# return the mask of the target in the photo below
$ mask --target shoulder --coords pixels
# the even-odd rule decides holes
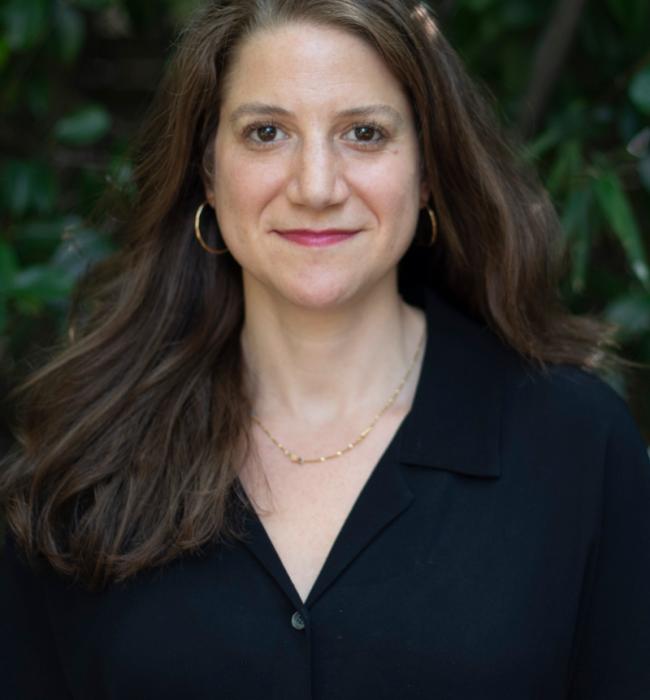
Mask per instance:
[[[510,410],[529,412],[544,420],[559,420],[568,422],[577,428],[583,425],[592,429],[605,429],[615,421],[621,414],[630,413],[626,401],[617,391],[599,375],[576,366],[563,364],[549,365],[542,369],[534,367],[522,360],[511,363],[508,381],[508,392]]]
[[[519,454],[524,450],[533,451],[548,464],[552,462],[557,470],[565,475],[573,471],[592,473],[595,467],[599,472],[609,463],[648,463],[647,448],[636,423],[624,398],[602,378],[595,374],[571,365],[554,365],[542,370],[520,364],[512,366],[508,383],[502,425],[502,435],[504,450],[509,447]]]
[[[505,343],[485,324],[467,315],[439,295],[430,291],[426,299],[432,348],[429,354],[429,362],[438,369],[431,370],[432,397],[452,396],[447,403],[449,408],[463,417],[465,426],[489,425],[492,430],[501,429],[501,438],[537,447],[545,452],[559,445],[588,451],[605,449],[606,439],[616,424],[626,424],[628,431],[638,431],[625,400],[600,375],[574,365],[547,363],[543,368],[526,358]]]

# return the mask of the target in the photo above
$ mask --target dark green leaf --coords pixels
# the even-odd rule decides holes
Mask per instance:
[[[567,240],[571,258],[571,288],[574,293],[581,293],[585,286],[591,241],[591,232],[589,213],[593,197],[590,189],[582,188],[571,192],[562,216],[562,225]]]
[[[608,304],[604,312],[604,316],[607,320],[620,326],[622,340],[630,341],[650,331],[650,295],[646,293],[636,293],[617,298]]]
[[[66,224],[66,220],[59,217],[49,217],[44,220],[33,220],[16,227],[14,233],[14,244],[17,255],[24,265],[47,262],[61,242]]]
[[[83,19],[78,11],[64,3],[57,4],[56,23],[59,53],[65,63],[70,63],[76,58],[83,44],[85,33],[85,27]]]
[[[557,157],[546,184],[551,193],[557,193],[564,188],[572,184],[580,173],[583,165],[581,144],[577,141],[572,139],[564,143],[558,150]]]
[[[10,298],[29,303],[36,309],[50,301],[67,297],[71,291],[74,282],[74,278],[53,267],[43,266],[33,266],[20,271],[15,275],[12,287],[9,291]]]
[[[133,193],[135,188],[133,177],[133,163],[123,155],[119,155],[112,160],[109,167],[109,171],[107,175],[107,183],[119,190],[126,193]]]
[[[111,119],[109,113],[102,106],[92,105],[83,108],[57,122],[55,129],[55,137],[61,142],[73,146],[89,145],[95,143],[108,133],[111,125]]]
[[[646,189],[650,192],[650,154],[640,161],[639,166],[639,170],[640,178],[644,185]]]
[[[57,182],[51,169],[46,165],[38,161],[20,160],[11,160],[5,162],[0,170],[0,200],[4,208],[15,217],[21,217],[30,210],[46,213],[52,210],[57,196]]]
[[[6,241],[0,239],[0,294],[5,293],[12,285],[18,266],[15,253],[12,246]]]
[[[4,5],[0,10],[0,18],[2,23],[4,39],[12,50],[23,50],[31,48],[43,37],[47,29],[48,19],[48,0],[4,0]]]
[[[10,48],[8,43],[6,37],[0,35],[0,72],[4,69],[10,54]]]
[[[643,0],[608,0],[608,6],[611,12],[618,21],[625,31],[632,35],[638,34],[647,37],[648,23],[650,19],[650,13],[648,10],[648,3]]]
[[[629,95],[631,100],[639,110],[645,114],[650,115],[650,66],[647,66],[635,75],[630,84],[629,89]]]
[[[33,115],[38,118],[44,118],[49,112],[50,108],[51,88],[51,83],[46,76],[33,76],[25,88],[26,100]]]
[[[632,209],[619,177],[614,171],[609,170],[602,173],[594,182],[594,188],[602,210],[612,229],[621,243],[625,251],[629,262],[636,276],[646,287],[650,289],[650,281],[649,272],[641,235]]]
[[[22,216],[26,210],[30,199],[31,163],[23,161],[9,161],[4,163],[0,171],[0,191],[2,203],[2,208],[7,210],[15,216]]]
[[[529,27],[535,23],[540,18],[540,12],[532,3],[521,2],[521,0],[512,1],[503,4],[502,14],[504,25],[511,29],[520,30],[524,28]]]
[[[564,135],[563,131],[557,126],[552,126],[543,132],[533,141],[526,145],[524,156],[528,159],[532,161],[539,158],[559,143]]]

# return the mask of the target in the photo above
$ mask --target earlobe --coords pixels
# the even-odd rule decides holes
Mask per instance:
[[[209,186],[205,185],[204,186],[204,190],[205,198],[212,208],[214,209],[214,196],[213,192]]]
[[[207,152],[204,154],[202,171],[200,177],[205,198],[210,205],[214,208],[214,190],[213,186],[214,180],[214,172],[212,167],[209,167],[207,159]]]

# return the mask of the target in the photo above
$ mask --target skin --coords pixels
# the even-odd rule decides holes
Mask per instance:
[[[403,303],[397,288],[397,265],[413,239],[419,209],[425,206],[429,192],[422,179],[414,119],[405,91],[373,48],[359,38],[338,28],[294,23],[253,33],[237,50],[225,87],[214,148],[212,182],[206,184],[206,197],[214,209],[225,244],[242,268],[246,314],[242,345],[251,380],[255,412],[281,441],[308,456],[334,452],[364,429],[404,375],[424,330],[423,313]],[[361,230],[357,235],[329,248],[306,248],[278,236],[273,230],[288,228],[337,228]],[[417,371],[394,408],[405,413],[413,393]],[[363,115],[343,116],[340,111],[382,104],[385,109]],[[246,110],[253,103],[273,105],[287,111],[283,114]]]

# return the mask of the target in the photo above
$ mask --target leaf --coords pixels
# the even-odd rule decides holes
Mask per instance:
[[[64,238],[52,257],[51,265],[72,279],[76,280],[87,271],[89,267],[110,255],[114,251],[106,235],[92,228],[85,228],[77,225],[68,227],[65,233]]]
[[[556,160],[549,176],[546,182],[547,188],[553,193],[557,193],[572,181],[581,170],[583,165],[581,144],[576,139],[570,139],[559,148]]]
[[[50,301],[62,299],[67,297],[71,291],[74,283],[72,276],[64,274],[56,268],[46,266],[36,265],[22,270],[15,275],[12,287],[8,292],[9,297],[24,303],[28,302],[35,311]]]
[[[25,50],[35,46],[46,33],[48,22],[48,0],[4,0],[0,13],[0,19],[2,23],[2,33],[9,47],[13,50]]]
[[[3,209],[8,210],[12,214],[19,217],[23,215],[28,206],[30,198],[30,162],[13,160],[4,163],[0,172],[0,196],[2,201]]]
[[[57,182],[50,167],[38,161],[28,160],[10,160],[5,162],[0,170],[0,201],[13,217],[20,218],[31,210],[43,213],[48,213],[53,209],[58,193]]]
[[[532,161],[537,159],[560,142],[564,135],[563,131],[557,125],[549,128],[543,132],[533,141],[526,145],[525,150],[525,158]]]
[[[12,246],[6,241],[0,239],[0,295],[12,286],[14,277],[18,268],[16,256]]]
[[[14,246],[18,257],[24,265],[47,262],[61,242],[66,223],[65,219],[58,217],[49,217],[44,220],[32,220],[17,226],[14,231]]]
[[[639,163],[639,172],[640,178],[642,182],[646,189],[650,192],[650,154],[643,159]]]
[[[10,48],[8,43],[6,37],[0,35],[0,70],[1,72],[7,63],[10,53]]]
[[[125,192],[133,192],[135,188],[133,174],[133,165],[132,161],[123,155],[119,155],[111,160],[107,177],[107,181],[116,188]]]
[[[111,124],[110,114],[102,107],[97,105],[89,105],[56,122],[54,134],[58,141],[67,145],[76,146],[90,145],[98,141],[109,132]]]
[[[593,197],[591,190],[587,188],[581,188],[570,193],[561,221],[569,247],[571,255],[571,288],[574,293],[581,293],[584,289],[586,280],[588,263],[591,246],[591,231],[589,214]]]
[[[634,36],[638,34],[647,38],[647,31],[649,15],[647,3],[639,0],[608,0],[608,6],[611,12],[620,24],[629,35]]]
[[[630,99],[639,110],[646,115],[650,115],[650,66],[647,66],[635,75],[630,84],[628,92]]]
[[[610,322],[614,323],[620,327],[623,340],[630,341],[650,332],[650,295],[643,293],[635,293],[625,295],[614,300],[607,305],[604,311],[605,318]]]
[[[39,76],[37,77],[32,77],[25,88],[25,95],[31,111],[35,117],[42,119],[47,115],[50,109],[50,102],[52,86],[51,81],[45,76]]]
[[[535,160],[554,147],[573,135],[578,134],[584,139],[584,128],[587,117],[586,106],[581,99],[576,98],[571,101],[562,111],[551,118],[548,127],[533,141],[525,146],[525,156],[531,160]]]
[[[643,158],[647,155],[650,155],[650,126],[649,126],[642,129],[631,138],[627,144],[626,149],[629,154],[637,158]]]
[[[77,57],[82,46],[85,36],[85,25],[82,17],[78,11],[63,3],[57,3],[56,26],[59,53],[64,63],[70,63]]]
[[[540,17],[540,10],[531,3],[520,2],[522,0],[513,0],[503,5],[502,14],[502,20],[505,28],[511,29],[520,30],[533,26]]]
[[[602,210],[614,232],[623,246],[630,264],[636,276],[646,288],[650,289],[650,277],[641,235],[633,212],[619,177],[614,171],[609,170],[604,172],[594,181],[594,190]]]

